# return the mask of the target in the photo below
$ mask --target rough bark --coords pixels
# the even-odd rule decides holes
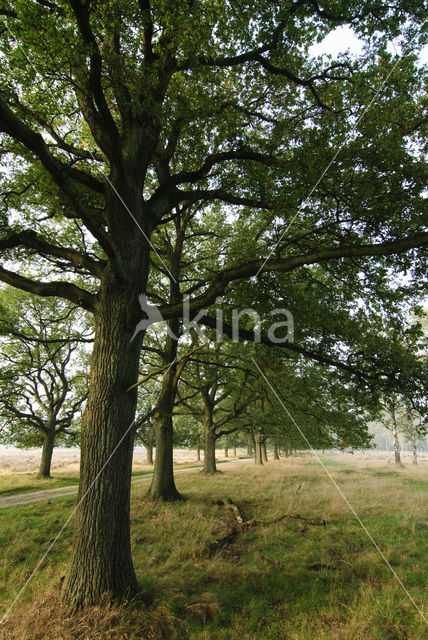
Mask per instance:
[[[139,361],[142,339],[141,334],[131,341],[136,326],[141,317],[137,296],[138,287],[142,291],[146,283],[140,279],[131,288],[118,282],[111,272],[107,272],[99,295],[95,317],[96,335],[91,359],[90,378],[90,391],[82,420],[80,480],[73,549],[70,568],[63,587],[63,598],[67,604],[76,607],[99,602],[104,593],[117,600],[137,592],[138,586],[131,558],[130,539],[130,486],[137,391],[128,389],[137,382]],[[142,274],[144,265],[140,260],[139,269]]]
[[[41,459],[39,470],[39,476],[43,478],[50,478],[51,465],[54,446],[55,440],[55,432],[54,428],[50,428],[44,433],[44,438],[42,450]]]

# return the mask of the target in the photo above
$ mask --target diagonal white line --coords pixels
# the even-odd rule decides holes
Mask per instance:
[[[36,73],[40,73],[36,68],[34,64],[29,57],[25,51],[21,44],[11,30],[7,22],[7,20],[6,19],[4,23],[5,25],[7,30],[19,49],[20,49],[22,53]]]
[[[428,621],[424,614],[413,598],[392,566],[376,542],[373,537],[356,512],[354,508],[342,490],[336,482],[315,450],[314,450],[309,441],[285,405],[282,399],[278,394],[276,390],[261,369],[256,361],[252,356],[252,359],[260,374],[274,394],[284,410],[292,421],[309,448],[347,505],[355,518],[362,528],[400,585],[411,602],[426,624],[428,625]]]
[[[134,419],[129,426],[104,464],[99,472],[65,522],[60,530],[38,562],[36,566],[1,619],[0,621],[0,625],[2,625],[9,614],[20,598],[30,582],[33,578],[43,562],[46,558],[73,517],[81,504],[93,487],[109,463],[113,456],[136,421],[136,419]],[[171,363],[167,371],[172,367],[176,360],[176,357]]]
[[[172,280],[177,284],[177,281],[168,268],[156,249],[153,245],[136,218],[131,211],[114,185],[111,181],[106,173],[101,172],[104,177],[107,181],[130,216],[133,220],[140,231],[146,240],[161,263]],[[96,160],[90,150],[89,149],[89,153],[95,162]]]
[[[379,94],[383,89],[391,76],[401,61],[399,57],[375,93],[373,97],[360,114],[350,132],[343,142],[339,147],[314,185],[313,185],[308,194],[302,201],[298,207],[296,212],[280,236],[278,240],[271,249],[257,272],[255,277],[257,277],[263,269],[265,265],[291,226],[298,216],[305,201],[310,198],[342,150],[348,142],[352,134]]]

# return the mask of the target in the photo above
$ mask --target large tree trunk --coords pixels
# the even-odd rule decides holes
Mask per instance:
[[[54,428],[49,428],[47,432],[44,434],[44,438],[40,464],[39,471],[39,476],[43,478],[50,478],[51,463],[55,440],[55,432]]]
[[[205,426],[204,453],[204,473],[213,474],[217,472],[216,461],[216,456],[215,458],[216,450],[215,446],[216,444],[216,436],[215,431],[209,421],[205,421]]]
[[[63,587],[63,597],[66,603],[75,607],[99,602],[104,593],[117,600],[137,592],[138,586],[131,558],[130,539],[130,488],[137,389],[128,389],[137,382],[139,359],[142,341],[141,332],[130,342],[141,315],[137,296],[138,286],[142,291],[145,284],[139,277],[132,287],[119,284],[107,267],[95,314],[95,339],[91,361],[90,378],[90,391],[82,420],[80,480],[73,550],[70,568]]]

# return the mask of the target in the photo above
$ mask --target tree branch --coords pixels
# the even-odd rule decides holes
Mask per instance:
[[[5,239],[0,241],[0,250],[14,248],[19,246],[23,246],[34,249],[39,253],[62,258],[74,265],[82,267],[92,275],[100,279],[105,267],[105,262],[95,260],[71,248],[61,247],[50,243],[31,230],[24,230]]]
[[[257,259],[217,272],[213,278],[213,282],[205,292],[190,301],[188,310],[195,312],[213,303],[217,297],[223,294],[230,283],[266,272],[291,272],[303,266],[337,260],[343,258],[381,256],[403,253],[411,249],[428,247],[428,231],[404,238],[371,245],[356,245],[332,247],[326,247],[304,254],[271,260]],[[174,317],[180,317],[182,313],[182,304],[175,304],[158,307],[165,320]]]
[[[213,166],[220,163],[231,160],[237,160],[254,161],[259,162],[268,166],[272,166],[277,167],[284,166],[285,162],[272,156],[254,151],[252,149],[243,147],[235,151],[231,151],[214,154],[207,157],[202,165],[198,170],[192,171],[183,171],[171,176],[170,182],[175,185],[190,182],[195,182],[206,177]]]
[[[37,295],[50,297],[51,296],[64,298],[89,311],[94,313],[96,300],[96,295],[89,292],[73,284],[58,281],[46,282],[42,282],[21,276],[0,266],[0,280],[14,287]]]
[[[102,58],[93,32],[91,28],[87,3],[83,4],[80,0],[70,0],[70,4],[76,19],[83,41],[89,50],[90,62],[89,87],[91,91],[103,123],[109,133],[110,141],[110,153],[112,158],[116,158],[120,155],[119,134],[116,124],[109,109],[103,90],[102,83]]]
[[[81,219],[103,248],[107,254],[116,257],[116,252],[104,228],[102,220],[98,219],[100,213],[86,206],[78,195],[68,174],[69,168],[65,166],[49,152],[42,136],[34,131],[30,127],[17,117],[5,100],[0,95],[0,130],[22,144],[30,151],[35,154],[65,196],[76,216],[69,215],[69,217],[77,217]]]
[[[152,59],[153,55],[152,45],[153,29],[153,23],[150,4],[150,0],[137,0],[143,17],[144,41],[144,56],[149,63]]]

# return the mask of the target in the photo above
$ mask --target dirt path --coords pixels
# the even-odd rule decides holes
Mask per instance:
[[[53,498],[65,497],[65,496],[77,494],[77,485],[66,487],[61,487],[54,489],[49,489],[32,492],[28,492],[0,497],[0,509],[19,506]]]
[[[0,497],[0,509],[12,507],[16,507],[41,501],[55,499],[72,495],[77,495],[78,491],[78,485],[73,485],[66,487],[60,487],[52,489],[46,489],[38,491],[15,494]],[[130,482],[133,484],[151,479],[153,474],[150,473],[139,476],[134,476]],[[174,475],[187,472],[200,471],[201,466],[175,470]],[[222,464],[243,463],[251,461],[253,459],[243,460],[238,460],[220,461],[216,464]]]

